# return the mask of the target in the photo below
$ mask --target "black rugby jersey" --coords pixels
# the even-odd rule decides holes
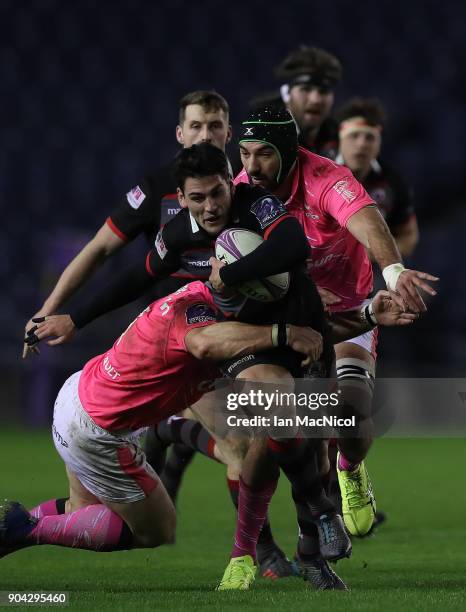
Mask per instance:
[[[391,230],[407,222],[415,213],[412,190],[408,186],[404,179],[393,168],[382,161],[378,160],[373,160],[369,174],[361,183],[371,197],[376,203],[387,224]],[[340,154],[336,159],[336,163],[343,164],[343,159]]]
[[[280,322],[312,327],[323,335],[324,348],[320,361],[326,376],[331,371],[334,355],[330,334],[321,300],[316,287],[305,271],[305,261],[308,255],[308,243],[299,221],[288,213],[279,199],[258,187],[243,183],[236,186],[231,206],[230,221],[226,227],[241,227],[258,233],[264,237],[264,242],[248,255],[222,268],[220,274],[225,285],[232,285],[286,271],[290,271],[290,286],[285,296],[276,302],[268,304],[247,300],[240,313],[239,320],[259,324]],[[214,239],[198,225],[187,209],[183,209],[160,230],[155,241],[155,246],[148,254],[145,265],[138,265],[125,271],[87,303],[68,311],[77,328],[82,327],[99,316],[134,300],[142,295],[155,282],[156,287],[168,281],[172,283],[181,280],[173,278],[173,272],[177,270],[189,280],[209,278],[211,270],[209,259],[214,253]]]
[[[155,277],[163,277],[169,274],[191,280],[208,278],[211,271],[209,260],[214,254],[215,239],[199,226],[188,209],[182,209],[179,214],[158,232],[154,247],[148,255],[146,262],[148,272]],[[242,183],[236,186],[233,198],[228,227],[241,227],[258,233],[266,239],[273,228],[286,219],[295,226],[294,218],[289,215],[281,201],[261,188]],[[222,272],[222,279],[228,285],[239,281],[236,276],[229,284],[228,279],[229,271]],[[289,245],[287,250],[291,255],[297,244]],[[262,274],[264,262],[258,276],[265,276],[269,274]],[[283,253],[282,257],[285,262],[288,255]],[[233,265],[238,268],[239,261]],[[300,234],[304,237],[301,228]]]
[[[117,236],[126,241],[131,241],[140,234],[144,234],[151,245],[159,228],[175,217],[180,210],[180,207],[176,192],[176,184],[172,175],[173,161],[150,174],[147,175],[125,195],[117,206],[106,220],[107,224]]]

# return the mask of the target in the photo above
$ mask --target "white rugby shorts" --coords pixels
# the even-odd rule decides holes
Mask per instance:
[[[81,372],[77,372],[67,379],[60,391],[55,402],[52,429],[52,434],[57,451],[70,470],[74,473],[85,488],[100,500],[118,503],[131,503],[144,499],[151,491],[157,487],[160,481],[156,473],[148,463],[140,444],[140,439],[146,428],[135,431],[116,432],[111,433],[97,425],[83,408],[78,393],[78,385]]]

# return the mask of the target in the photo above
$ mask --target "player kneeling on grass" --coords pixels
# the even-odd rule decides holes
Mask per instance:
[[[251,352],[271,349],[276,343],[276,333],[272,334],[273,325],[250,325],[233,321],[226,322],[211,290],[201,282],[194,282],[150,305],[134,320],[109,351],[90,360],[81,371],[74,374],[65,382],[56,399],[52,429],[55,446],[65,463],[70,487],[70,496],[66,504],[66,515],[44,512],[41,518],[34,518],[20,503],[7,501],[0,506],[0,546],[11,547],[10,551],[31,545],[50,544],[99,551],[111,551],[133,548],[155,547],[173,540],[175,529],[175,509],[156,473],[148,464],[138,439],[145,428],[196,402],[220,375],[215,363]],[[314,361],[320,354],[323,344],[320,334],[309,328],[290,325],[287,345]],[[56,504],[48,500],[40,506],[57,508]]]

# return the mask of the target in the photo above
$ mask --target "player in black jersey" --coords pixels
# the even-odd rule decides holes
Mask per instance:
[[[332,346],[323,315],[323,309],[315,287],[304,271],[304,260],[307,254],[307,244],[299,222],[288,214],[279,200],[257,187],[246,185],[237,187],[235,193],[228,172],[226,158],[218,149],[208,143],[183,150],[178,159],[178,193],[183,210],[159,232],[155,247],[139,270],[126,274],[94,300],[88,308],[72,314],[73,318],[81,324],[128,299],[131,284],[133,285],[131,298],[143,291],[154,278],[161,278],[180,267],[188,252],[191,258],[193,249],[202,255],[196,261],[204,261],[208,267],[212,241],[225,226],[243,226],[263,234],[266,240],[257,250],[235,263],[216,271],[224,284],[228,286],[290,269],[294,271],[290,292],[281,302],[271,306],[272,312],[260,312],[260,321],[287,322],[300,321],[317,329],[323,335],[323,362],[328,371],[333,355]],[[276,372],[271,366],[299,376],[301,372],[299,356],[284,349],[276,352],[253,356],[255,360],[237,364],[232,374],[254,378],[253,368],[267,367],[257,377],[271,379]],[[37,336],[40,340],[53,332],[53,326],[64,316],[51,317],[38,327]],[[245,313],[244,299],[233,305],[242,309],[241,318],[252,321],[257,314],[254,310]],[[319,557],[317,572],[328,574],[331,585],[337,580]],[[324,522],[332,521],[331,508],[327,505]],[[345,555],[349,543],[343,542]],[[282,254],[281,260],[276,257],[277,251]],[[342,546],[341,542],[336,542],[339,551]]]
[[[292,323],[296,320],[312,327],[323,336],[322,358],[325,370],[329,371],[333,360],[333,350],[320,299],[313,283],[306,275],[304,263],[308,253],[307,243],[299,222],[287,213],[280,201],[259,187],[244,185],[234,188],[228,172],[227,160],[219,149],[207,143],[182,150],[175,164],[179,199],[183,210],[160,230],[155,241],[155,246],[138,269],[131,268],[84,307],[71,312],[71,319],[79,327],[100,314],[138,297],[155,282],[182,268],[188,274],[201,271],[207,279],[210,272],[210,259],[213,254],[213,240],[227,226],[243,227],[260,233],[266,239],[260,247],[246,257],[217,271],[223,283],[230,286],[249,280],[291,270],[290,290],[280,303],[271,307],[268,315],[255,309],[252,302],[241,299],[233,306],[242,309],[241,318],[250,321],[254,320]],[[285,347],[259,355],[250,355],[251,359],[225,366],[233,376],[273,380],[277,369],[297,377],[302,375],[301,356]],[[54,325],[66,319],[66,315],[48,316],[43,324],[39,324],[36,334],[40,340],[54,332]],[[274,542],[270,534],[267,549],[269,555],[273,552],[275,564],[279,561],[289,567],[284,555]],[[253,471],[260,448],[248,463],[249,451],[244,462]],[[248,485],[242,482],[239,490]]]
[[[63,272],[53,290],[33,318],[46,316],[56,313],[115,251],[123,247],[139,235],[144,234],[151,244],[160,227],[176,215],[180,208],[176,192],[176,184],[171,174],[172,162],[148,175],[127,193],[92,239],[70,263]],[[225,99],[215,91],[194,91],[183,97],[179,104],[179,123],[176,128],[176,136],[178,141],[184,148],[202,142],[209,142],[223,150],[231,138],[231,127],[229,123],[229,108]],[[164,286],[160,296],[170,293],[186,281],[184,277],[181,281],[172,281]],[[35,326],[31,319],[26,326],[26,334]],[[23,354],[25,358],[31,348],[25,343]],[[58,337],[52,344],[61,344],[66,337]],[[195,275],[189,278],[195,280],[200,277]]]
[[[337,153],[338,143],[338,131],[336,122],[331,116],[334,99],[334,90],[342,76],[342,67],[340,61],[332,54],[319,48],[302,45],[291,51],[277,67],[274,73],[280,85],[279,92],[258,97],[251,101],[251,107],[256,108],[266,106],[270,108],[281,108],[286,107],[291,113],[298,127],[299,137],[299,145],[317,154],[334,159]]]
[[[398,248],[403,258],[411,255],[415,248],[419,238],[418,226],[414,209],[412,192],[400,174],[384,161],[379,159],[385,118],[384,109],[377,99],[353,98],[336,112],[339,129],[339,149],[336,162],[347,166],[375,201],[397,243]]]

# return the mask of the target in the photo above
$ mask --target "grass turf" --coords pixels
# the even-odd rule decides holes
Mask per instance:
[[[463,471],[466,443],[462,440],[379,440],[373,448],[368,465],[376,491],[378,506],[388,513],[388,520],[374,537],[354,542],[352,559],[339,562],[335,568],[351,589],[350,593],[313,591],[299,578],[276,581],[257,579],[252,591],[218,593],[213,590],[224,570],[232,543],[234,515],[224,481],[224,468],[198,456],[188,471],[180,496],[177,541],[176,545],[159,549],[102,554],[44,546],[26,549],[0,560],[0,591],[69,591],[71,609],[94,610],[206,610],[288,610],[304,606],[321,611],[344,609],[349,611],[400,610],[466,610],[466,490]],[[0,452],[1,469],[0,496],[18,500],[31,507],[40,501],[67,495],[63,468],[47,432],[34,433],[9,431],[2,433]],[[276,538],[287,553],[292,556],[296,542],[295,524],[286,481],[283,477],[272,504],[271,518]]]

